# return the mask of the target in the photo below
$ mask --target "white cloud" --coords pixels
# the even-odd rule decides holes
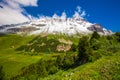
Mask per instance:
[[[5,0],[1,2],[0,1],[0,6],[3,6],[1,7],[0,8],[0,25],[11,24],[21,23],[24,22],[29,21],[35,19],[35,20],[38,18],[36,18],[31,15],[27,13],[23,7],[32,6],[36,6],[36,7],[38,6],[37,3],[38,0]],[[77,9],[74,14],[73,17],[76,18],[84,18],[82,17],[86,16],[86,12],[83,10],[82,9],[80,6],[77,6],[76,9]],[[67,17],[66,13],[64,12],[63,11],[61,16],[59,16],[56,14],[53,15],[52,18],[57,18],[66,19]]]
[[[83,9],[79,6],[78,5],[76,9],[78,10],[76,11],[75,12],[73,16],[73,18],[77,18],[76,19],[80,18],[84,18],[86,16],[86,12],[83,10],[81,10]]]
[[[76,9],[78,10],[74,11],[74,13],[72,17],[75,19],[79,19],[79,18],[83,19],[86,15],[86,12],[83,10],[82,9],[80,6],[77,6]],[[66,19],[67,17],[66,13],[64,12],[63,11],[61,16],[58,16],[55,12],[54,15],[53,14],[52,18],[57,18]]]
[[[0,3],[0,5],[4,8],[0,8],[0,25],[9,24],[13,24],[25,22],[30,20],[34,18],[34,17],[27,13],[22,7],[25,6],[37,6],[37,0],[3,0],[5,1]],[[27,15],[26,17],[23,13],[27,14]]]
[[[64,12],[62,12],[61,16],[58,16],[55,12],[52,17],[52,18],[57,19],[66,19],[67,17],[66,13]]]
[[[0,9],[0,24],[8,24],[19,23],[24,22],[30,20],[28,18],[21,13],[22,12],[18,10],[14,10],[7,7],[2,8],[4,9]]]
[[[66,17],[67,17],[65,12],[63,12],[61,16],[61,19],[66,19]]]
[[[76,11],[80,13],[81,11],[81,7],[79,6],[78,5],[76,9],[78,10]]]
[[[19,4],[26,6],[37,6],[37,1],[39,0],[10,0],[13,1]]]
[[[79,13],[75,11],[74,16],[73,14],[73,18],[77,19],[80,18],[80,14]]]
[[[85,11],[81,11],[83,12],[79,15],[82,17],[86,16],[86,12]]]
[[[83,9],[79,6],[77,6],[75,12],[74,10],[74,14],[71,16],[75,19],[76,19],[80,18],[83,19],[86,15],[86,14],[85,10],[81,10]],[[52,17],[48,17],[50,18],[52,18],[57,19],[55,18],[60,19],[66,19],[68,17],[65,12],[66,11],[62,12],[61,16],[60,16],[55,13],[54,13]],[[48,16],[43,15],[39,15],[39,19],[42,18],[44,18]]]
[[[53,14],[52,18],[59,18],[59,17],[55,12],[54,15]]]

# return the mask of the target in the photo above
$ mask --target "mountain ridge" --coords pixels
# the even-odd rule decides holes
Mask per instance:
[[[71,18],[66,18],[65,16],[59,17],[57,15],[53,15],[53,17],[41,17],[40,19],[29,21],[31,22],[26,22],[18,24],[4,25],[0,26],[0,32],[3,33],[19,33],[23,32],[22,33],[26,32],[30,34],[30,35],[34,34],[49,33],[55,34],[59,33],[66,34],[72,35],[70,34],[75,34],[79,33],[84,34],[92,33],[92,32],[96,31],[101,34],[106,35],[113,34],[113,32],[109,30],[106,29],[99,24],[95,23],[91,23],[86,20],[83,18],[79,16],[74,16]]]

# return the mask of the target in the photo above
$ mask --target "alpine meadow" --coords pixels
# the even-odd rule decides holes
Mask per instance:
[[[0,80],[120,80],[120,19],[120,11],[119,6],[120,0],[98,0],[94,1],[80,0],[59,0],[61,1],[55,0],[0,0]]]

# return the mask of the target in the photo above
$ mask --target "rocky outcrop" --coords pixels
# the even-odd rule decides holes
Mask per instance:
[[[13,28],[7,29],[7,32],[10,33],[23,32],[29,32],[37,30],[37,28],[33,27],[28,27],[24,28]]]
[[[58,45],[56,49],[58,52],[62,52],[61,51],[65,52],[70,50],[71,49],[71,45]]]
[[[100,33],[107,34],[112,34],[112,31],[108,30],[104,28],[99,24],[94,24],[89,27],[87,29],[93,32],[96,31]]]

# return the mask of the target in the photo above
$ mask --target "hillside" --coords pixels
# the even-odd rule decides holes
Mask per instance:
[[[93,34],[88,35],[84,36],[79,34],[70,36],[65,34],[56,34],[58,35],[48,34],[34,35],[32,36],[12,34],[6,35],[0,35],[0,65],[4,68],[0,68],[0,74],[4,76],[1,77],[0,75],[0,79],[7,80],[35,80],[52,80],[50,79],[57,80],[91,80],[119,80],[120,78],[120,72],[119,74],[120,68],[120,59],[119,61],[120,55],[120,34],[118,33],[117,33],[113,35],[106,36],[97,34],[95,31]]]

